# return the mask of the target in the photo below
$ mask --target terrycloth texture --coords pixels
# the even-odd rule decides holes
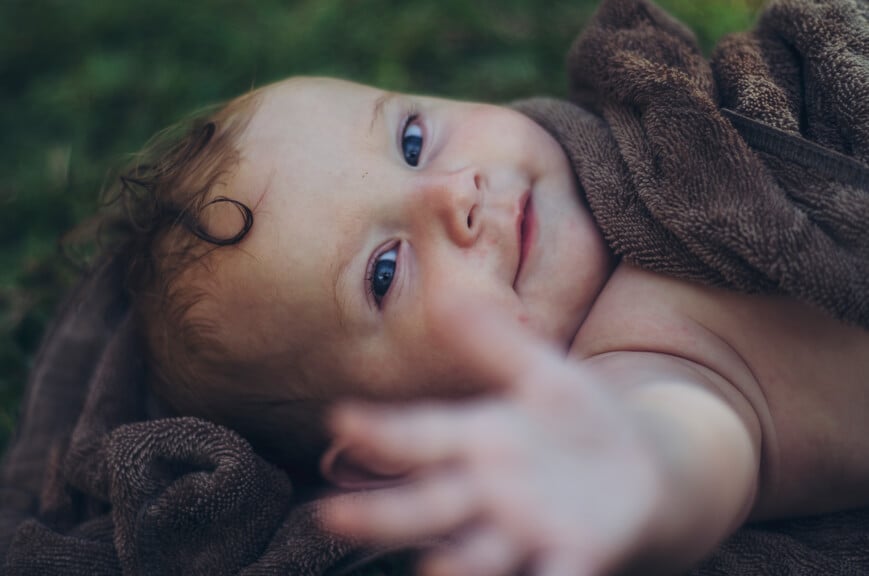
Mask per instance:
[[[825,148],[826,162],[842,161],[831,173],[841,172],[841,164],[863,165],[869,174],[869,3],[865,0],[783,0],[773,3],[763,15],[755,31],[724,38],[709,63],[703,57],[691,32],[646,0],[613,0],[604,2],[594,20],[573,46],[567,59],[573,100],[588,111],[554,101],[528,101],[517,106],[554,134],[571,157],[589,205],[611,248],[626,261],[656,272],[744,292],[785,293],[815,304],[846,321],[869,328],[869,185],[856,186],[832,179],[806,159],[806,150]],[[732,124],[742,117],[763,124],[744,131],[751,148]],[[785,135],[768,143],[770,135]]]
[[[649,4],[638,1],[607,1],[570,56],[577,99],[602,117],[564,103],[536,101],[522,107],[558,136],[574,159],[582,184],[612,246],[627,259],[653,269],[719,285],[752,290],[783,290],[811,300],[844,318],[866,325],[866,192],[818,179],[811,171],[748,149],[718,109],[719,98],[737,111],[867,161],[866,5],[852,2],[782,2],[773,7],[755,35],[727,39],[716,54],[712,70],[700,57],[689,33]],[[17,436],[0,468],[0,559],[4,574],[140,575],[151,574],[248,574],[337,575],[369,567],[379,556],[322,533],[315,523],[317,502],[298,502],[289,478],[254,454],[246,442],[226,429],[191,418],[159,418],[141,382],[141,360],[122,292],[119,262],[99,268],[75,293],[46,340],[32,372]],[[869,511],[743,528],[693,574],[869,574]],[[844,77],[836,62],[851,63]]]
[[[791,576],[840,576],[869,574],[869,508],[810,518],[791,520],[746,527],[736,533],[710,557],[694,570],[690,572],[690,576],[784,575]]]

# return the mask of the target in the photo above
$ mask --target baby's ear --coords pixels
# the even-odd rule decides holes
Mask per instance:
[[[381,488],[396,484],[401,483],[410,471],[410,467],[397,462],[384,460],[371,453],[349,443],[338,440],[333,440],[329,448],[321,458],[320,463],[320,470],[323,477],[330,483],[336,487],[348,490],[357,490]]]

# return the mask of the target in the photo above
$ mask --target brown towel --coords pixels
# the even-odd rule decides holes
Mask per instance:
[[[611,248],[627,261],[654,271],[739,291],[789,294],[821,307],[840,319],[869,328],[869,3],[864,0],[783,0],[770,4],[755,31],[725,38],[707,63],[690,31],[646,0],[610,0],[603,3],[593,21],[573,45],[568,58],[573,100],[586,110],[552,100],[526,101],[517,106],[553,133],[571,157],[588,202]]]
[[[121,288],[121,266],[111,260],[79,286],[47,337],[30,376],[17,437],[5,454],[0,474],[0,563],[9,575],[279,574],[336,576],[370,568],[382,555],[323,533],[316,524],[317,501],[300,501],[289,478],[254,454],[247,443],[229,430],[192,418],[161,418],[141,382],[141,360]],[[523,106],[558,136],[572,154],[590,203],[601,222],[612,222],[607,238],[623,257],[665,272],[737,288],[792,291],[804,273],[811,277],[801,295],[846,318],[866,325],[866,235],[861,233],[866,211],[853,227],[841,226],[838,210],[861,191],[817,178],[811,170],[748,148],[717,108],[719,88],[685,30],[644,1],[607,1],[572,53],[574,84],[582,102],[602,118],[569,104],[540,101]],[[694,574],[869,574],[869,512],[854,512],[742,529]],[[850,100],[809,112],[799,105],[781,117],[799,120],[795,125],[754,110],[774,98],[736,87],[726,103],[737,112],[815,141],[866,162],[865,113],[848,116],[844,109],[860,111],[859,94],[865,94],[865,69],[850,82]],[[782,53],[792,58],[790,67],[759,69],[757,81],[774,93],[790,97],[800,93],[788,71],[802,70],[800,77],[815,78],[823,66],[803,63],[799,44],[785,33],[765,39],[764,32],[798,17],[771,12],[755,35],[726,41],[715,59],[719,77],[728,78],[725,63],[740,45],[760,63]],[[829,50],[831,59],[858,49],[866,66],[865,24],[852,2],[808,2],[783,2],[770,10],[842,11],[847,18],[819,20],[839,23],[845,36]],[[783,231],[773,208],[780,204],[792,219],[792,237],[775,238],[777,249],[794,258],[768,267],[769,247],[748,247],[758,230],[750,226],[769,217],[771,233]],[[830,248],[829,282],[845,280],[842,290],[827,298],[812,269],[801,270],[814,247]],[[637,75],[638,86],[620,94],[620,76]],[[742,207],[760,210],[743,225],[738,218]],[[851,119],[844,128],[829,121],[836,113]],[[671,98],[656,93],[669,82],[675,87]],[[839,267],[850,258],[856,261],[850,275]],[[702,171],[681,168],[709,161]],[[680,224],[674,221],[681,211],[692,216]],[[810,39],[810,30],[790,25]],[[744,179],[757,175],[757,186]]]

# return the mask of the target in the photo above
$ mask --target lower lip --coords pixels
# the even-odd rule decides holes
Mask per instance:
[[[533,199],[529,197],[524,211],[524,215],[521,226],[521,238],[522,242],[521,249],[521,254],[519,268],[517,272],[517,279],[523,270],[529,253],[533,245],[537,235],[537,221],[533,203]]]

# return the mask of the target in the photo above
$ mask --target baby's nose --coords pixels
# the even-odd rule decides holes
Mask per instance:
[[[449,236],[459,245],[466,247],[472,244],[478,237],[482,228],[481,209],[482,187],[483,179],[478,170],[469,167],[458,171],[426,176],[423,185],[421,196],[424,200],[423,204],[429,212],[429,217],[434,216],[441,220]]]

